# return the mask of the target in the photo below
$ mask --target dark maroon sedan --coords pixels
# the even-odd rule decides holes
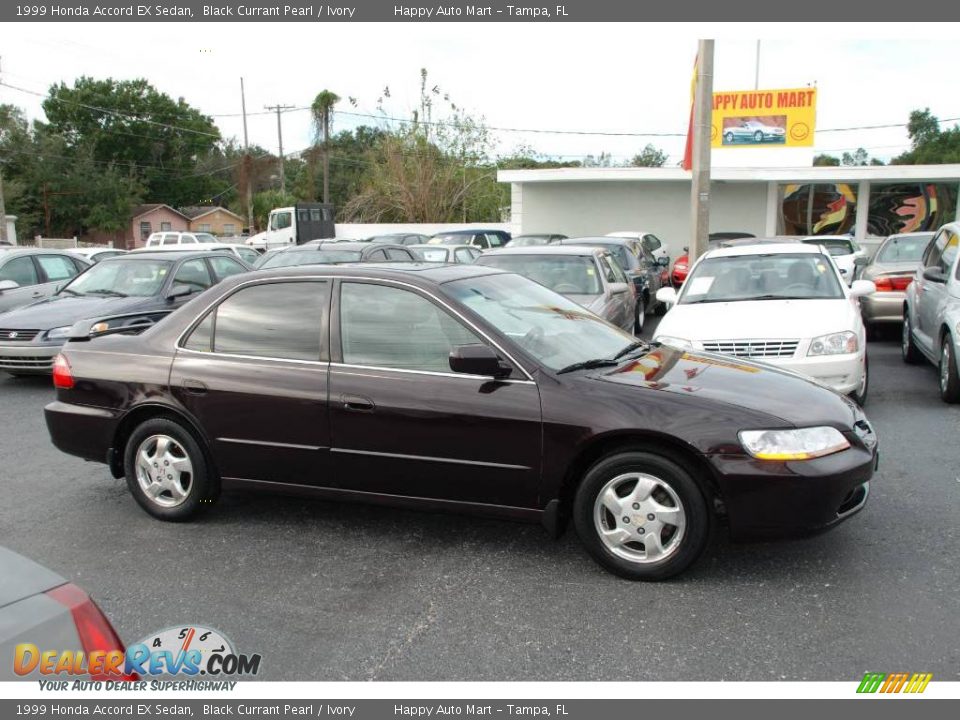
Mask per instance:
[[[216,500],[223,485],[418,508],[475,513],[543,523],[555,535],[571,517],[588,552],[607,569],[631,579],[662,579],[684,570],[703,552],[712,525],[722,517],[735,537],[797,534],[829,528],[864,507],[876,459],[876,437],[862,412],[846,399],[798,375],[742,360],[639,342],[574,303],[521,276],[474,265],[405,265],[284,268],[227,279],[140,335],[112,335],[68,342],[55,367],[56,400],[45,409],[52,440],[63,451],[107,464],[147,512],[164,520],[185,520]]]

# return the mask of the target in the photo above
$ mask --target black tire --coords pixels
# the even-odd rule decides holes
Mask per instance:
[[[941,398],[944,402],[952,404],[960,402],[960,375],[958,369],[957,360],[952,337],[950,333],[946,333],[941,344],[940,363],[940,392]]]
[[[869,358],[865,354],[864,363],[864,374],[862,387],[858,390],[850,393],[849,397],[855,401],[859,406],[863,407],[866,403],[869,387]]]
[[[727,144],[732,144],[734,141],[734,135],[731,133],[727,133],[724,135],[724,139]]]
[[[192,432],[178,422],[165,418],[156,418],[143,422],[135,428],[128,438],[124,454],[124,468],[127,485],[135,500],[146,512],[159,519],[176,522],[190,519],[216,502],[219,496],[220,480],[212,470],[202,446]],[[141,485],[141,481],[138,477],[137,454],[145,443],[156,452],[159,462],[163,462],[156,441],[161,436],[173,441],[168,443],[171,454],[188,459],[190,471],[178,475],[179,486],[185,490],[185,498],[176,498],[171,491],[165,490],[156,500],[151,498]],[[168,507],[160,503],[169,501],[177,503]],[[158,464],[154,464],[155,472],[161,469]]]
[[[914,364],[921,362],[922,358],[920,353],[915,344],[912,333],[912,328],[907,311],[905,308],[902,330],[901,344],[902,358],[905,363]]]
[[[646,309],[643,295],[642,294],[638,296],[635,311],[634,334],[639,336],[643,330],[645,322]]]
[[[626,451],[602,458],[588,470],[575,495],[573,513],[576,530],[587,552],[605,569],[626,579],[653,581],[663,580],[682,572],[698,559],[707,545],[712,525],[712,518],[706,498],[699,485],[681,465],[666,456],[643,451]],[[599,494],[608,484],[631,473],[643,473],[655,477],[661,485],[667,485],[679,500],[685,519],[684,528],[674,546],[670,545],[673,535],[667,537],[664,558],[652,561],[632,560],[614,553],[601,538],[595,513]],[[624,528],[637,527],[644,519],[642,506],[631,505],[642,513],[633,517],[633,526],[624,524]],[[641,543],[629,541],[628,545],[644,547]],[[663,502],[674,502],[667,495]],[[635,552],[633,547],[624,546],[631,552]],[[665,492],[661,486],[655,492]]]

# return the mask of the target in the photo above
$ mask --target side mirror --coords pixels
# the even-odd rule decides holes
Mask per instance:
[[[177,284],[172,286],[171,290],[167,293],[166,298],[168,301],[172,301],[178,298],[185,297],[193,293],[195,288],[182,284]]]
[[[510,367],[504,364],[493,349],[483,344],[468,344],[453,347],[449,355],[449,364],[452,372],[499,378],[510,374]]]
[[[663,267],[668,267],[670,262],[669,256],[661,256],[656,258],[656,265]]]
[[[946,276],[940,268],[936,266],[924,268],[922,275],[923,278],[932,282],[941,284],[946,282]]]
[[[0,293],[5,291],[12,290],[19,288],[21,286],[16,281],[10,280],[4,280],[0,282]]]
[[[630,286],[626,283],[614,282],[616,283],[612,283],[608,286],[611,294],[616,295],[621,295],[627,293]]]
[[[675,289],[671,287],[661,287],[656,294],[656,299],[661,302],[667,305],[672,305],[676,303],[677,299],[677,293]]]
[[[872,294],[876,292],[876,286],[874,282],[867,280],[856,280],[851,284],[850,291],[850,295],[853,297],[860,297]]]

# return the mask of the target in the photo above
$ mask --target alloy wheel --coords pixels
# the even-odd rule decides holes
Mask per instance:
[[[951,362],[951,351],[949,337],[943,341],[940,360],[940,386],[941,394],[947,395],[949,386]]]
[[[187,500],[193,487],[193,465],[187,452],[177,440],[167,435],[150,435],[139,445],[135,457],[135,464],[137,481],[144,494],[152,503],[165,508],[177,507]]]
[[[672,556],[679,548],[683,540],[687,523],[685,510],[676,491],[662,479],[645,473],[632,472],[619,475],[607,482],[598,494],[594,506],[594,526],[603,544],[612,554],[631,562],[646,564],[660,562]]]

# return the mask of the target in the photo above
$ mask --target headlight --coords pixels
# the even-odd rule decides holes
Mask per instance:
[[[72,326],[65,326],[63,327],[55,328],[48,331],[45,337],[50,340],[64,339],[68,337]]]
[[[858,339],[856,334],[849,331],[834,333],[817,337],[812,340],[808,352],[808,356],[847,354],[858,352]]]
[[[686,339],[679,338],[665,335],[660,335],[653,339],[657,342],[679,348],[692,348],[692,342]]]
[[[839,431],[831,427],[814,427],[797,429],[740,431],[739,438],[744,449],[753,457],[765,460],[805,460],[824,456],[850,448],[850,443]]]

